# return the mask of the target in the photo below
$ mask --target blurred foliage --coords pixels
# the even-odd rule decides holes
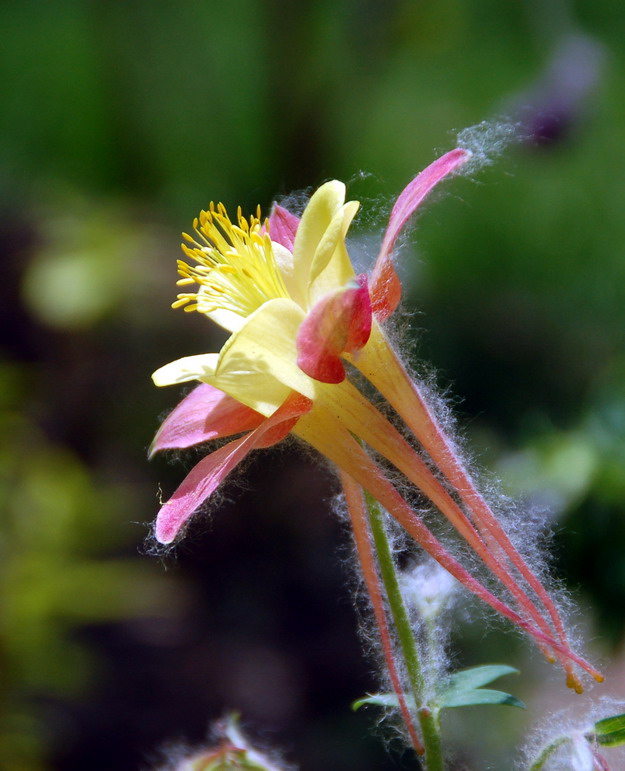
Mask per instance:
[[[183,470],[147,466],[144,454],[162,412],[176,402],[175,392],[152,389],[148,374],[171,357],[215,349],[219,335],[197,318],[171,311],[178,234],[211,199],[247,209],[337,175],[365,205],[354,234],[364,261],[371,260],[391,198],[424,163],[455,144],[455,132],[486,119],[520,122],[525,137],[472,179],[459,179],[419,218],[418,255],[410,237],[402,256],[411,326],[418,333],[417,367],[432,361],[440,383],[461,397],[461,419],[486,466],[498,468],[508,489],[553,513],[560,572],[597,610],[600,629],[616,648],[623,639],[625,593],[625,220],[622,216],[625,115],[624,6],[614,0],[504,4],[489,0],[350,0],[289,3],[284,0],[174,3],[21,0],[0,7],[4,41],[0,53],[1,324],[0,439],[3,720],[1,743],[9,769],[138,768],[157,744],[183,735],[200,742],[207,721],[227,707],[247,707],[253,719],[271,721],[306,768],[381,770],[388,761],[362,739],[363,725],[346,713],[350,700],[373,685],[352,637],[350,603],[337,610],[336,528],[317,515],[290,517],[302,507],[302,488],[322,507],[320,490],[332,491],[297,454],[270,456],[253,481],[265,492],[233,503],[212,534],[181,550],[169,573],[139,551],[155,509],[157,481],[171,491]],[[247,660],[259,661],[275,684],[274,702],[254,702],[254,677],[240,675]],[[474,150],[495,156],[506,131],[474,134]],[[253,651],[242,642],[260,630],[263,643]],[[285,569],[282,586],[267,561]],[[277,478],[286,487],[278,493],[267,485]],[[248,551],[249,538],[266,553]],[[487,657],[481,636],[473,647]]]
[[[1,645],[0,652],[4,671],[1,692],[4,719],[0,731],[0,762],[8,769],[38,769],[43,727],[36,722],[42,718],[38,710],[31,712],[27,701],[34,696],[76,696],[94,676],[94,661],[86,648],[73,639],[72,629],[80,625],[154,613],[159,607],[163,588],[152,564],[119,555],[123,531],[120,513],[130,516],[130,490],[97,481],[71,449],[51,443],[36,425],[23,414],[23,394],[27,390],[22,373],[6,364],[0,371],[0,494],[3,504],[0,538]]]
[[[24,303],[35,318],[45,325],[54,328],[77,330],[90,326],[118,310],[121,302],[128,295],[131,282],[141,279],[137,267],[140,252],[146,249],[145,236],[123,211],[100,206],[94,213],[81,201],[67,201],[62,215],[50,211],[41,223],[42,245],[25,271],[22,285]]]

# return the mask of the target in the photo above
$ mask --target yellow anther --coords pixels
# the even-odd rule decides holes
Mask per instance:
[[[191,265],[182,260],[178,260],[179,286],[186,286],[195,282],[199,285],[196,293],[180,293],[173,307],[184,307],[185,312],[196,310],[206,313],[221,309],[246,317],[268,300],[289,296],[285,287],[273,253],[271,240],[267,232],[261,233],[262,228],[260,206],[256,211],[256,215],[245,219],[239,206],[235,224],[231,221],[222,203],[215,205],[212,201],[207,210],[203,210],[192,222],[197,239],[186,233],[181,234],[185,242],[180,245],[184,255],[195,263]]]

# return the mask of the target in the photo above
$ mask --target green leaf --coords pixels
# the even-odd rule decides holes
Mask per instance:
[[[444,681],[442,689],[438,692],[442,694],[452,690],[457,691],[462,691],[471,689],[475,689],[488,684],[503,676],[511,674],[519,674],[519,670],[507,665],[484,665],[458,671],[452,674]]]
[[[357,700],[352,703],[351,707],[355,711],[366,705],[373,705],[387,707],[399,707],[397,696],[394,694],[371,694],[366,697]],[[405,697],[409,707],[414,710],[415,708],[415,704],[414,697],[408,694]]]
[[[504,705],[514,706],[522,709],[526,708],[523,702],[510,694],[496,690],[480,688],[456,692],[452,692],[447,694],[438,701],[441,708],[451,708],[478,705],[495,705],[499,704]]]
[[[592,734],[599,745],[606,746],[619,746],[625,744],[625,713],[620,715],[608,717],[596,722]]]
[[[484,665],[455,672],[446,679],[440,688],[438,700],[440,708],[446,708],[484,704],[502,704],[524,708],[524,704],[513,696],[507,693],[495,690],[480,688],[505,675],[514,674],[519,674],[518,669],[505,665]]]
[[[519,670],[506,665],[485,665],[463,670],[454,673],[444,680],[439,690],[437,702],[440,708],[451,708],[465,706],[493,704],[507,705],[525,709],[525,705],[519,699],[502,691],[480,688],[505,675],[512,674],[519,674]],[[398,707],[398,701],[395,694],[373,694],[355,701],[352,705],[352,709],[357,710],[365,705],[373,705],[385,707]],[[406,701],[411,709],[415,708],[414,698],[407,694]]]

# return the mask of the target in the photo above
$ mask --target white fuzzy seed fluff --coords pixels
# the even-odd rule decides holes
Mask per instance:
[[[400,591],[409,614],[414,636],[417,643],[424,682],[424,691],[421,696],[425,704],[435,695],[441,680],[445,678],[450,664],[448,653],[448,637],[450,629],[450,611],[459,597],[460,585],[447,571],[431,558],[426,556],[425,560],[402,572],[399,577]]]
[[[595,765],[592,751],[590,746],[583,735],[578,734],[573,739],[571,743],[570,764],[571,771],[593,771]]]
[[[409,609],[416,611],[420,618],[427,622],[431,622],[450,606],[453,601],[453,595],[458,587],[458,582],[443,568],[436,561],[428,560],[403,573],[400,579],[400,587],[404,601]]]
[[[457,147],[471,151],[471,157],[465,165],[460,169],[459,173],[464,176],[471,176],[477,171],[484,167],[493,163],[495,159],[501,155],[510,144],[523,140],[523,130],[521,124],[503,120],[497,121],[485,121],[462,130],[457,135]]]

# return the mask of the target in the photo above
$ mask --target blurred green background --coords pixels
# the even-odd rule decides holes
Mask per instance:
[[[349,701],[376,687],[371,663],[361,656],[350,595],[349,536],[330,511],[333,477],[293,445],[255,457],[210,524],[200,518],[174,554],[154,555],[147,540],[160,489],[170,495],[196,456],[146,463],[146,449],[162,415],[180,398],[176,389],[153,389],[149,373],[174,357],[217,349],[221,335],[198,316],[171,311],[180,231],[213,199],[247,210],[338,176],[365,205],[353,235],[363,263],[371,262],[394,194],[438,152],[455,147],[457,131],[489,119],[472,137],[475,149],[494,156],[506,133],[496,123],[518,121],[522,138],[472,178],[455,179],[423,214],[401,257],[417,367],[434,366],[440,386],[449,391],[469,445],[533,517],[542,510],[551,519],[556,568],[581,604],[583,635],[596,640],[590,656],[609,663],[607,693],[625,694],[625,662],[621,658],[625,613],[625,104],[625,6],[615,0],[502,3],[491,0],[387,0],[108,2],[101,0],[20,1],[0,5],[0,210],[2,358],[0,365],[0,667],[0,767],[16,771],[155,768],[182,745],[200,743],[223,710],[238,708],[265,744],[281,746],[302,771],[379,771],[411,762],[386,752],[370,732],[374,716],[349,712]],[[479,709],[453,729],[459,768],[506,767],[524,725],[567,700],[560,678],[495,628],[487,635],[470,612],[456,637],[458,666],[498,660],[521,665],[526,676],[516,691],[532,706],[526,718]],[[502,732],[466,728],[502,718]]]

